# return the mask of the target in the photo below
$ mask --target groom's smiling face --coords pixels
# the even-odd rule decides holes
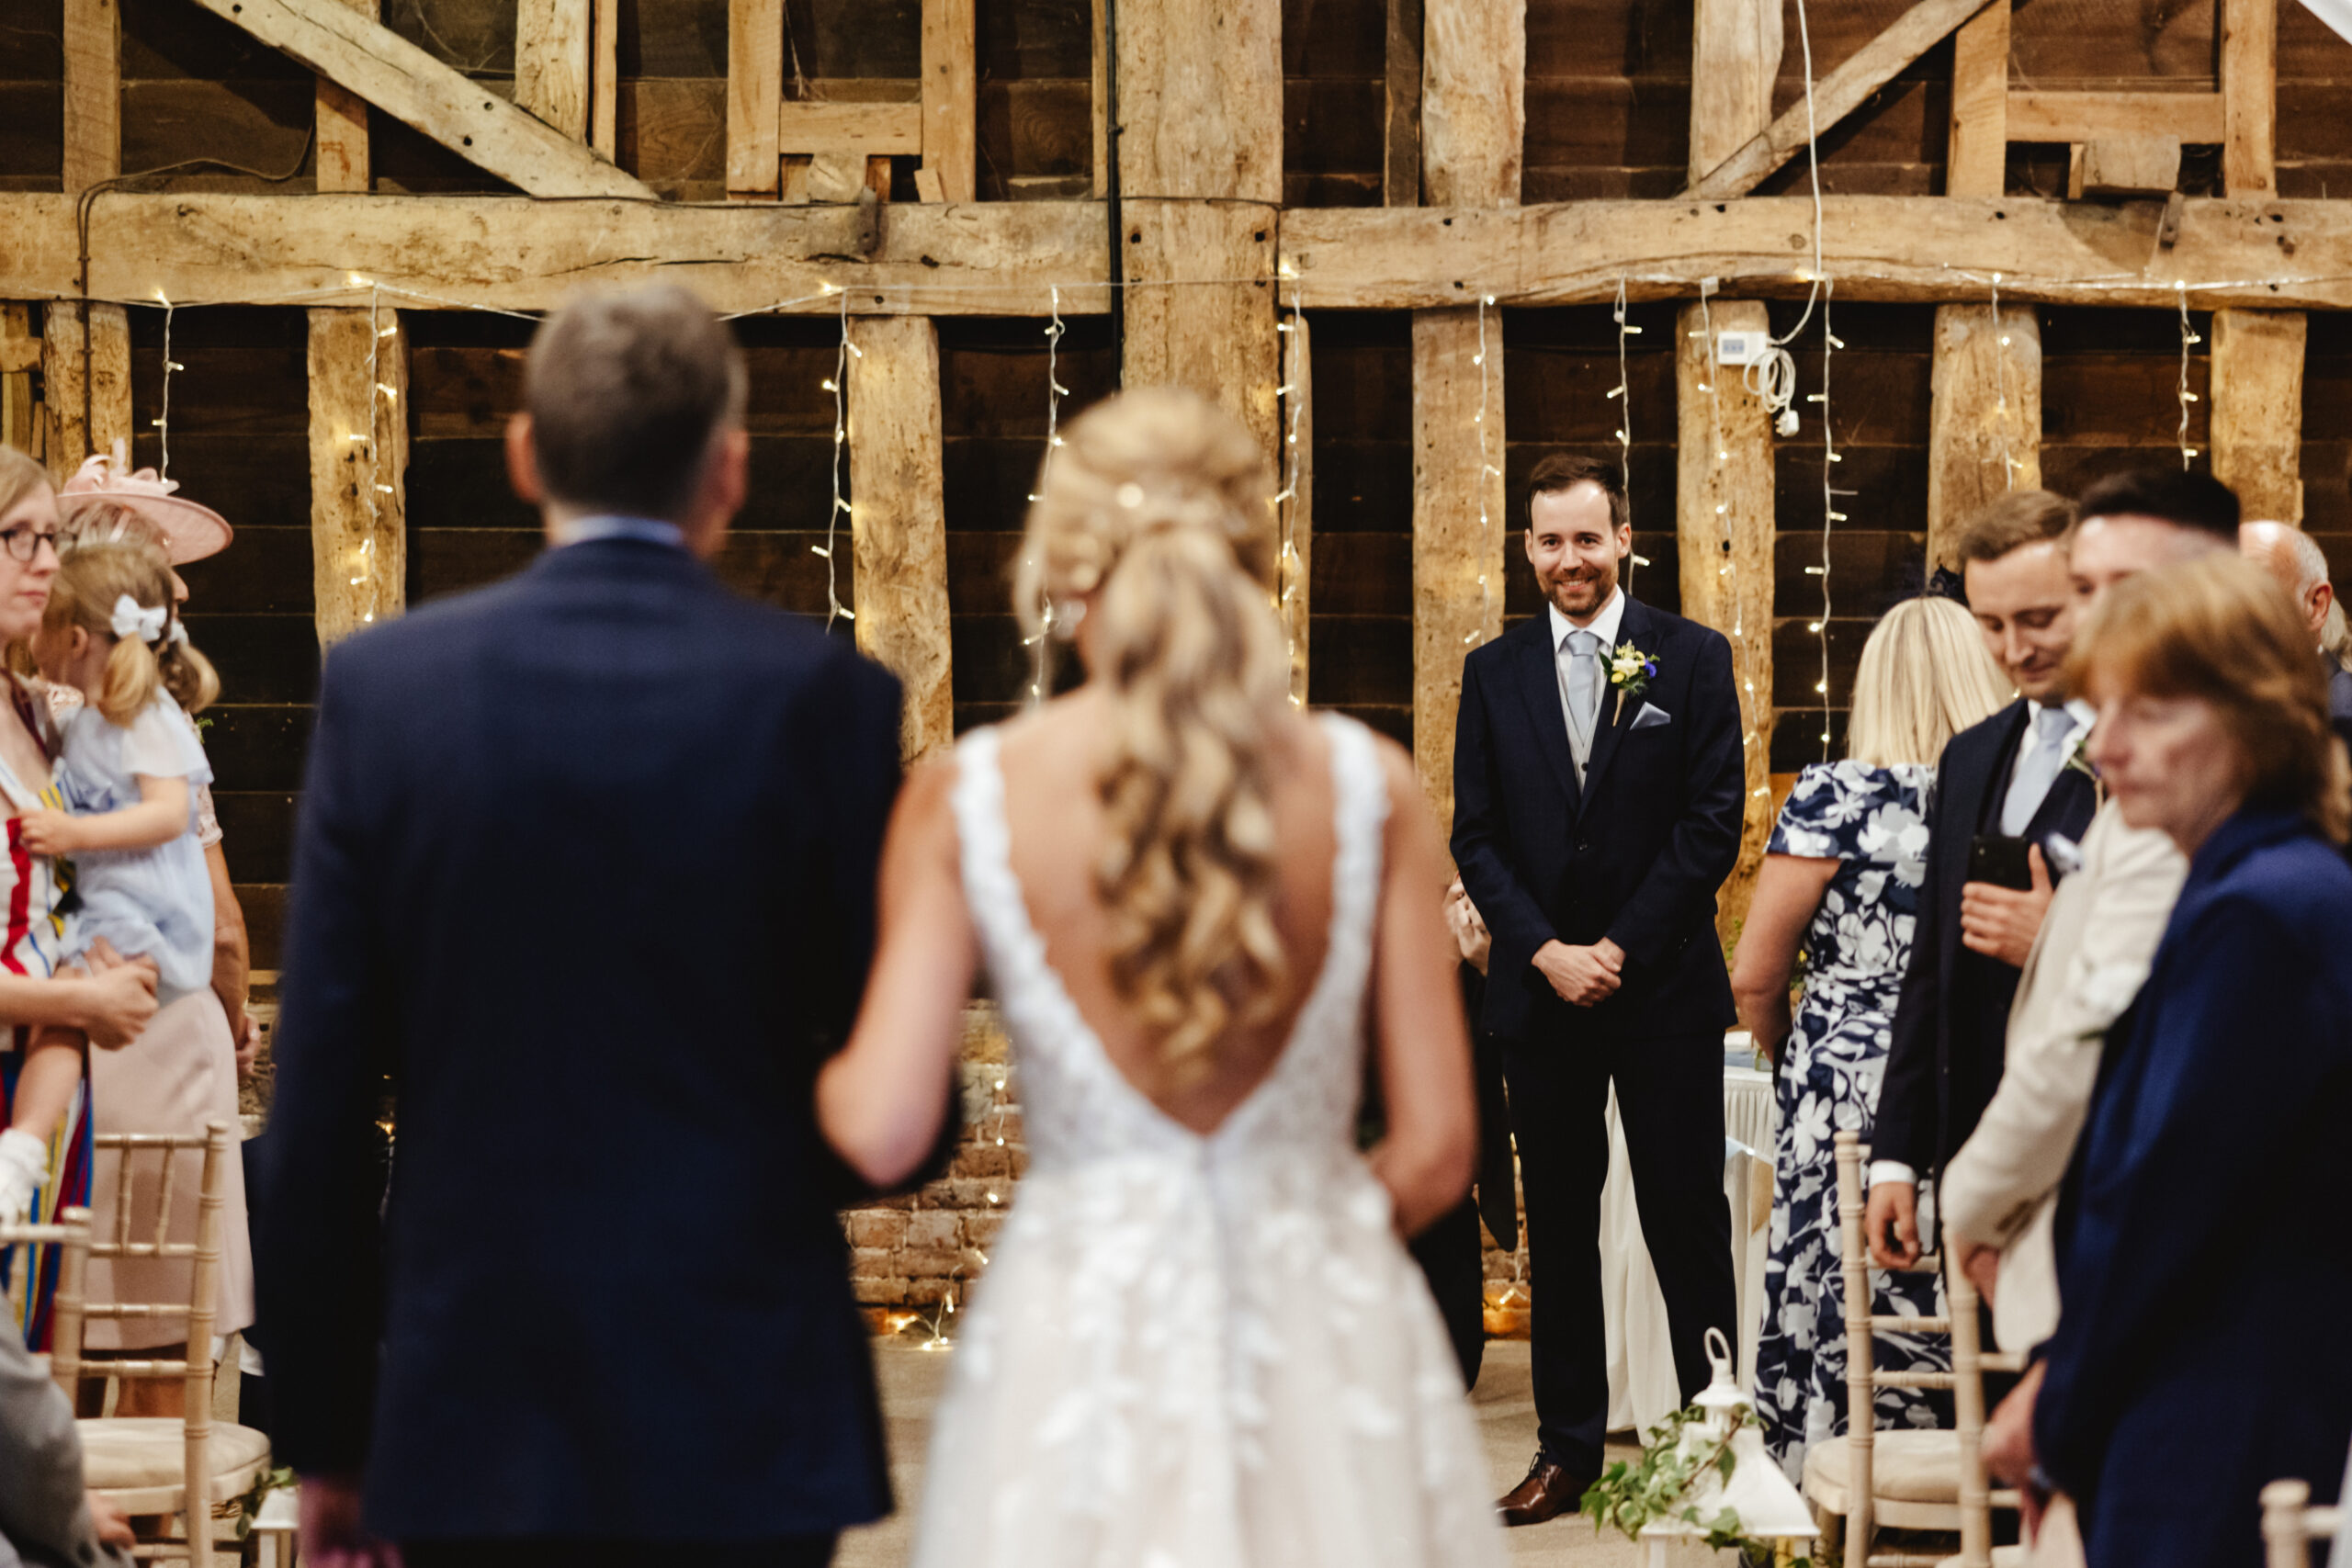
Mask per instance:
[[[1538,493],[1531,499],[1525,549],[1544,596],[1565,615],[1580,623],[1597,614],[1608,602],[1618,584],[1620,564],[1631,550],[1631,530],[1613,526],[1610,499],[1598,484],[1584,480],[1559,491]]]

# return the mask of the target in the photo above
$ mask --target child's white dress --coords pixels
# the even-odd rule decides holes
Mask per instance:
[[[192,723],[167,694],[160,694],[128,728],[117,728],[89,704],[62,718],[62,746],[55,774],[68,809],[76,817],[101,814],[140,805],[139,775],[182,778],[188,787],[187,818],[179,836],[157,847],[120,851],[84,851],[73,856],[74,891],[78,897],[78,931],[67,957],[78,957],[101,937],[125,957],[147,955],[159,966],[158,1000],[165,1003],[210,986],[215,936],[211,884],[198,836],[198,793],[213,776]]]

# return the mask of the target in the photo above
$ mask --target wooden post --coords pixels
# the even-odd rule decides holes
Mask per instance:
[[[397,311],[315,308],[309,314],[310,442],[315,625],[322,648],[403,609],[405,575],[404,473],[407,457],[407,358]]]
[[[2042,362],[2038,317],[2032,307],[2003,305],[1996,321],[1989,301],[1984,305],[1946,305],[1938,307],[1932,360],[1928,515],[1928,567],[1949,566],[1946,542],[1954,525],[2009,490],[2039,488]]]
[[[1386,0],[1386,18],[1383,206],[1419,206],[1421,186],[1421,112],[1423,65],[1424,0]]]
[[[589,0],[516,0],[514,102],[565,135],[579,140],[587,140],[591,112],[591,76],[595,30]]]
[[[1707,331],[1768,332],[1767,308],[1759,301],[1718,301],[1681,309],[1678,336],[1678,532],[1682,615],[1721,631],[1732,643],[1734,675],[1741,707],[1747,795],[1740,860],[1719,897],[1719,931],[1728,940],[1744,919],[1770,829],[1771,805],[1768,773],[1773,720],[1771,649],[1774,578],[1773,434],[1762,400],[1748,390],[1736,368],[1716,366]]]
[[[31,371],[40,366],[43,344],[30,330],[30,307],[23,303],[0,304],[0,442],[31,456],[40,456]]]
[[[1252,276],[1271,281],[1274,269],[1274,210],[1255,203],[1128,199],[1125,203],[1123,382],[1130,386],[1170,384],[1190,387],[1235,413],[1258,437],[1272,460],[1278,443],[1276,374],[1279,369],[1274,291],[1271,282],[1226,282]]]
[[[63,143],[62,166],[62,190],[71,195],[120,174],[120,25],[118,0],[64,0],[62,22]]]
[[[1091,198],[1103,201],[1109,197],[1112,136],[1109,117],[1109,58],[1106,46],[1108,19],[1105,12],[1110,0],[1091,0],[1091,112],[1092,150]]]
[[[2307,319],[2303,312],[2225,309],[2214,312],[2211,351],[2211,458],[2213,474],[2238,492],[2245,518],[2300,524],[2304,514],[2300,464]]]
[[[1288,397],[1283,453],[1290,478],[1281,522],[1286,547],[1279,569],[1279,604],[1292,647],[1291,694],[1295,704],[1303,706],[1307,700],[1313,536],[1313,422],[1310,323],[1301,311],[1283,321],[1283,382]]]
[[[315,114],[316,136],[316,188],[321,191],[366,192],[370,189],[372,175],[368,107],[364,99],[323,76],[316,82]],[[345,0],[355,8],[373,20],[379,17],[378,0]]]
[[[1525,131],[1525,0],[1438,0],[1425,6],[1421,100],[1421,142],[1424,199],[1431,206],[1517,206],[1520,200]]]
[[[85,307],[78,303],[52,300],[44,312],[43,376],[47,418],[44,436],[46,461],[52,479],[62,484],[93,452],[110,451],[118,440],[128,444],[132,433],[130,339],[127,310],[120,305],[93,304],[86,307],[89,327],[86,344],[83,325]]]
[[[2270,197],[2276,194],[2275,145],[2276,0],[2222,0],[2220,72],[2224,125],[2223,183],[2226,194],[2233,198]]]
[[[976,199],[977,146],[977,83],[975,0],[922,0],[922,168],[939,178],[942,200],[965,203]]]
[[[1769,126],[1772,119],[1772,91],[1782,51],[1781,15],[1777,0],[1696,0],[1694,21],[1689,163],[1691,180],[1701,179]]]
[[[617,49],[619,0],[594,0],[589,141],[597,152],[609,161],[616,158],[617,130]]]
[[[784,0],[729,0],[727,183],[730,197],[773,198],[778,195],[780,174],[778,130],[783,91]]]
[[[1999,197],[2004,191],[2007,134],[2007,118],[2012,0],[1994,0],[1981,13],[1959,28],[1954,36],[1954,64],[1947,166],[1947,195],[1962,197]]]
[[[1501,367],[1502,315],[1496,308],[1486,310],[1484,366],[1480,365],[1479,310],[1475,307],[1416,311],[1412,321],[1414,457],[1413,536],[1414,753],[1417,771],[1442,832],[1452,831],[1453,750],[1464,662],[1472,649],[1500,635],[1504,598],[1504,539],[1508,525],[1501,459],[1506,424]]]
[[[902,751],[910,767],[945,750],[953,743],[953,707],[939,350],[936,330],[930,318],[908,317],[859,318],[852,331],[864,356],[854,359],[848,406],[856,642],[861,649],[895,672],[903,683]]]

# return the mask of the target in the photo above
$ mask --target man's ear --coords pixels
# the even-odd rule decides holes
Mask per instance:
[[[505,459],[510,484],[518,499],[527,505],[540,506],[545,499],[532,441],[532,422],[529,413],[518,412],[510,417],[505,433]]]

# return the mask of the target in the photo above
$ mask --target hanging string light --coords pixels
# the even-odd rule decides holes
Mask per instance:
[[[1057,285],[1050,289],[1051,321],[1044,331],[1048,345],[1046,448],[1040,466],[1040,491],[1029,493],[1027,499],[1033,505],[1040,500],[1045,472],[1050,468],[1054,451],[1064,444],[1058,433],[1058,404],[1069,390],[1058,382],[1057,353],[1066,327],[1059,310],[1060,290]],[[1056,612],[1049,590],[1040,573],[1040,614],[1037,629],[1023,641],[1032,649],[1033,666],[1027,701],[1033,707],[1044,700],[1049,671],[1050,641]]]
[[[831,502],[828,516],[825,545],[811,549],[827,562],[827,631],[831,630],[837,617],[854,621],[855,615],[839,602],[836,549],[839,519],[851,509],[842,492],[843,464],[846,459],[846,384],[851,356],[864,357],[850,337],[846,291],[828,282],[822,286],[824,294],[839,296],[840,337],[834,375],[821,381],[820,386],[833,395],[835,416],[831,469]]]
[[[1295,633],[1291,625],[1291,610],[1302,590],[1305,562],[1296,547],[1299,484],[1305,455],[1297,449],[1301,418],[1308,389],[1300,378],[1304,293],[1288,261],[1282,263],[1279,275],[1291,282],[1291,320],[1277,323],[1277,332],[1289,339],[1283,351],[1285,375],[1277,391],[1285,413],[1284,439],[1281,450],[1283,486],[1274,499],[1280,542],[1278,563],[1278,605],[1284,623],[1292,677],[1292,701],[1295,707],[1305,706],[1305,672]]]
[[[1834,525],[1847,517],[1836,508],[1840,492],[1833,485],[1834,466],[1843,460],[1837,451],[1829,405],[1832,357],[1835,350],[1844,346],[1834,332],[1831,314],[1835,286],[1826,279],[1822,301],[1824,344],[1822,364],[1822,420],[1824,443],[1822,554],[1818,571],[1821,581],[1821,615],[1812,627],[1819,638],[1820,677],[1816,690],[1821,698],[1823,761],[1830,761],[1831,732],[1829,625],[1831,617],[1831,568]]]
[[[1628,298],[1626,276],[1620,274],[1612,313],[1617,332],[1617,354],[1620,374],[1618,382],[1607,396],[1619,403],[1617,427],[1614,434],[1620,446],[1621,489],[1625,495],[1629,525],[1631,520],[1631,481],[1630,468],[1631,425],[1628,337],[1639,334],[1643,329],[1627,321]],[[1625,579],[1625,590],[1630,595],[1634,581],[1634,567],[1649,564],[1646,558],[1636,554],[1630,556]]]
[[[2204,341],[2193,329],[2188,301],[2188,285],[2184,279],[2176,282],[2180,335],[2180,357],[2177,391],[2179,409],[2177,437],[2183,470],[2188,471],[2198,454],[2190,443],[2191,405],[2199,400],[2190,389],[2191,349]]]
[[[158,478],[169,479],[168,429],[172,374],[186,367],[174,362],[172,345],[172,336],[175,305],[160,287],[154,293],[164,309],[162,363],[163,371],[159,414],[153,423],[158,433],[159,446]]]
[[[1473,361],[1479,371],[1479,405],[1473,423],[1477,426],[1480,470],[1476,482],[1479,513],[1478,547],[1483,553],[1491,524],[1487,479],[1501,477],[1502,470],[1492,463],[1488,455],[1487,415],[1489,405],[1489,373],[1487,362],[1487,311],[1498,302],[1492,293],[1480,294],[1477,319],[1477,350]],[[1497,562],[1483,561],[1476,581],[1481,592],[1481,613],[1478,624],[1463,640],[1473,647],[1481,641],[1493,613],[1491,575]]]

